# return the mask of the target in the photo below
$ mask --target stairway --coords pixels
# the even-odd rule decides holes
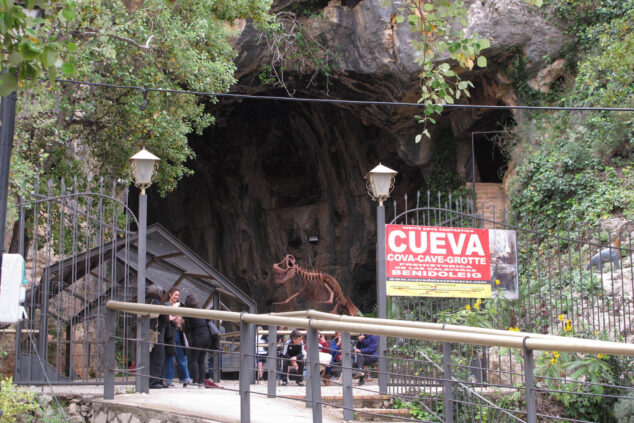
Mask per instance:
[[[484,222],[484,227],[487,228],[501,227],[504,222],[504,213],[507,199],[503,188],[503,184],[499,183],[475,183],[476,205],[476,213],[482,215],[484,219],[489,220]]]

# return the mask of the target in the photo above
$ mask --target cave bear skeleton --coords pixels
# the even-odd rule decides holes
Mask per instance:
[[[282,284],[297,277],[303,286],[294,294],[285,300],[273,304],[287,304],[308,289],[315,291],[325,289],[329,297],[327,300],[319,302],[326,304],[335,304],[330,313],[337,313],[341,306],[344,313],[353,316],[358,316],[358,309],[351,299],[345,296],[337,280],[331,276],[320,271],[309,269],[305,269],[297,264],[294,255],[286,254],[280,263],[273,264],[273,275],[275,284]]]

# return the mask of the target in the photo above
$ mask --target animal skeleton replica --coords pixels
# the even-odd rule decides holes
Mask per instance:
[[[622,235],[621,233],[623,229],[627,229],[631,232],[634,227],[634,221],[624,221],[617,226],[615,230],[616,235],[610,247],[602,249],[592,257],[585,267],[586,270],[590,270],[595,265],[600,273],[603,271],[603,264],[611,262],[615,269],[619,269],[619,264],[621,257],[621,239]]]
[[[351,299],[345,296],[337,280],[331,276],[322,272],[310,269],[306,269],[296,264],[296,258],[292,255],[286,254],[280,263],[273,264],[273,276],[275,284],[282,284],[297,277],[303,286],[294,294],[285,300],[273,304],[286,304],[301,294],[308,290],[315,298],[306,298],[309,299],[319,299],[318,294],[325,290],[329,297],[327,300],[319,302],[326,304],[335,304],[330,313],[338,313],[340,306],[344,313],[353,316],[358,316],[358,309]]]
[[[609,262],[613,263],[615,269],[619,269],[620,251],[620,239],[617,237],[611,245],[611,247],[603,249],[599,252],[593,256],[586,266],[585,270],[590,270],[591,267],[596,266],[599,272],[602,272],[603,263]]]

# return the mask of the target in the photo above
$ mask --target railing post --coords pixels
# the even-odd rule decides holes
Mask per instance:
[[[268,328],[268,347],[267,370],[267,396],[270,398],[276,398],[276,383],[278,378],[277,365],[278,367],[277,352],[277,326],[271,324]]]
[[[452,390],[453,384],[452,379],[451,356],[451,344],[448,342],[442,342],[443,356],[443,406],[445,423],[453,423],[453,399]]]
[[[219,346],[219,351],[214,351],[211,353],[213,358],[213,365],[212,369],[213,375],[212,382],[220,382],[222,369],[221,363],[222,359],[222,353],[223,349],[222,340],[222,333],[218,334],[219,340],[218,344]],[[216,289],[213,294],[213,304],[214,310],[219,310],[220,298],[219,291]],[[219,319],[214,322],[217,325],[219,330],[221,325]]]
[[[252,333],[252,325],[244,321],[241,316],[240,327],[240,367],[239,382],[240,404],[240,409],[241,423],[250,423],[250,385],[251,375],[254,371],[252,367],[253,360],[252,360],[255,350],[253,343],[250,338]]]
[[[313,419],[313,423],[322,423],[321,386],[319,353],[319,342],[318,331],[311,326],[311,318],[307,330],[307,341],[308,343],[307,350],[309,361],[309,381],[311,388],[311,396]]]
[[[533,373],[534,363],[533,351],[526,348],[525,339],[523,349],[524,354],[525,374],[526,404],[527,402],[527,423],[536,423],[536,413],[535,390],[534,377]]]
[[[104,386],[104,399],[109,400],[114,399],[114,386],[115,378],[116,356],[116,326],[118,314],[117,311],[113,310],[107,309],[106,313],[105,324],[106,334],[105,357]]]
[[[344,422],[353,421],[354,417],[354,403],[352,387],[352,355],[351,340],[350,333],[344,331],[341,335],[342,361],[342,368],[341,372],[343,393],[343,408]]]

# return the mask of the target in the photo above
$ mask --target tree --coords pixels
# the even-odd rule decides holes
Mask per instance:
[[[28,0],[17,3],[13,0],[0,0],[0,38],[2,45],[0,56],[3,71],[0,75],[0,96],[7,96],[18,88],[28,88],[38,81],[39,77],[46,76],[51,79],[55,79],[61,69],[65,74],[69,75],[73,73],[74,67],[68,56],[74,50],[74,44],[64,42],[61,38],[65,23],[75,18],[75,3],[71,0]]]
[[[31,189],[35,180],[44,176],[67,177],[74,175],[83,180],[105,175],[111,178],[129,178],[128,157],[144,146],[162,159],[156,181],[161,194],[169,193],[183,176],[191,173],[184,163],[195,156],[188,145],[187,136],[191,131],[201,131],[213,122],[213,117],[206,113],[200,97],[170,93],[145,92],[134,89],[119,89],[61,83],[57,84],[51,81],[21,92],[19,97],[14,158],[12,162],[13,193],[19,194]],[[180,89],[211,92],[226,92],[234,81],[234,53],[227,39],[236,32],[231,25],[238,19],[251,19],[255,26],[264,27],[268,24],[269,0],[241,0],[229,2],[212,0],[191,0],[185,1],[147,0],[132,14],[121,3],[104,0],[75,0],[75,19],[52,22],[46,29],[56,37],[57,43],[69,46],[74,55],[66,64],[79,80],[101,83],[152,88]]]

